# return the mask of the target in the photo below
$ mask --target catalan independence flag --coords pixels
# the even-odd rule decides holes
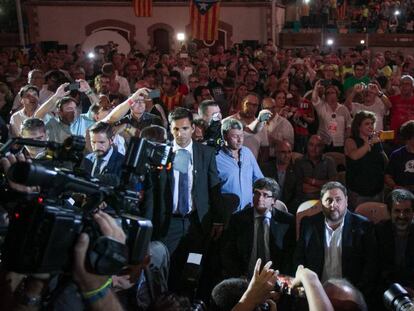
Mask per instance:
[[[133,2],[134,12],[137,17],[151,17],[152,15],[152,0],[133,0]]]
[[[202,40],[209,41],[218,40],[218,30],[220,7],[220,0],[191,0],[190,7],[190,21],[192,32],[192,38]]]

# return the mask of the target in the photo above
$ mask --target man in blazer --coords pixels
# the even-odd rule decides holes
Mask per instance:
[[[388,209],[391,215],[391,219],[381,222],[376,225],[376,230],[378,242],[378,261],[381,279],[379,283],[379,294],[383,293],[393,283],[398,283],[405,287],[408,287],[414,290],[414,226],[413,222],[414,214],[414,195],[409,191],[405,189],[394,189],[388,196],[387,201]]]
[[[296,247],[294,258],[295,268],[301,264],[316,272],[323,283],[330,278],[346,278],[364,293],[366,298],[371,295],[375,285],[377,245],[373,225],[365,218],[347,210],[347,194],[346,189],[340,182],[327,182],[321,189],[322,212],[313,216],[303,218],[300,227],[300,235]]]
[[[298,203],[296,199],[296,195],[297,183],[298,181],[294,170],[294,166],[292,160],[292,145],[286,140],[276,142],[276,159],[272,159],[271,161],[264,163],[260,166],[263,174],[267,177],[274,178],[278,183],[281,189],[281,196],[280,200],[286,204],[290,213],[295,214],[296,212]]]
[[[291,260],[291,255],[294,248],[295,239],[294,216],[290,214],[282,212],[274,208],[276,201],[279,197],[280,193],[280,189],[276,181],[270,178],[260,178],[254,184],[253,207],[248,207],[237,213],[232,215],[230,222],[226,230],[222,255],[222,259],[225,277],[251,276],[256,261],[259,257],[265,262],[272,259],[274,269],[277,269],[283,273],[287,273]],[[264,242],[264,252],[260,254],[260,242]],[[259,228],[263,222],[263,231]]]
[[[113,144],[113,134],[111,125],[103,122],[98,122],[89,128],[92,150],[94,151],[87,155],[84,159],[82,166],[86,173],[93,177],[100,179],[103,182],[115,186],[119,183],[119,177],[120,179],[122,165],[124,161],[124,156],[118,152],[116,148]]]

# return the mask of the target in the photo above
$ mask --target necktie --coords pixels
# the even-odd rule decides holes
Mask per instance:
[[[104,160],[102,157],[97,157],[94,164],[93,171],[91,175],[93,176],[91,177],[94,177],[100,174],[101,170],[101,167]]]
[[[189,211],[189,188],[188,171],[188,167],[190,159],[190,154],[187,150],[183,149],[178,149],[174,162],[176,164],[175,169],[179,170],[178,193],[177,212],[182,215],[186,215]]]
[[[266,256],[265,246],[265,242],[264,227],[265,217],[258,217],[257,219],[258,223],[257,234],[256,240],[257,238],[257,258],[261,258],[262,259],[262,263],[265,264],[267,259]]]

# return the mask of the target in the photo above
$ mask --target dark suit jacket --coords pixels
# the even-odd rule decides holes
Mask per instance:
[[[99,176],[96,177],[99,179],[102,177],[102,182],[103,180],[104,184],[107,179],[111,184],[112,182],[111,178],[104,178],[112,175],[116,180],[120,178],[122,171],[122,166],[124,162],[124,156],[117,151],[116,147],[113,147],[113,152],[107,164]],[[85,157],[83,161],[81,166],[84,170],[87,175],[91,175],[94,163],[89,159]]]
[[[280,200],[286,204],[290,213],[295,213],[297,209],[296,191],[297,187],[297,178],[294,170],[293,163],[290,163],[288,167],[287,167],[283,189]],[[274,159],[261,165],[260,167],[264,176],[272,178],[279,182],[276,160]]]
[[[375,285],[377,255],[377,245],[373,225],[364,217],[348,211],[345,216],[342,234],[342,275],[361,290],[365,294],[372,293]],[[300,236],[297,242],[294,258],[295,269],[300,263],[317,273],[320,279],[322,277],[324,262],[325,222],[325,218],[322,212],[310,217],[304,217],[300,226]]]
[[[207,229],[211,222],[223,222],[223,213],[221,212],[220,197],[220,181],[218,176],[214,149],[193,141],[193,180],[192,195],[193,209],[197,211],[198,218],[203,225],[204,229]],[[170,220],[172,215],[173,209],[174,174],[172,168],[171,170],[161,172],[157,177],[153,175],[152,184],[147,189],[144,196],[145,204],[150,210],[145,214],[150,217],[156,217],[159,219],[153,219],[153,224],[160,224],[159,233],[161,237],[167,233]],[[159,229],[154,228],[155,232]]]
[[[225,233],[222,254],[222,260],[226,277],[237,277],[243,275],[248,275],[248,271],[251,254],[253,246],[254,232],[254,210],[251,206],[246,208],[232,215],[229,225]],[[269,246],[271,260],[274,264],[273,267],[280,270],[283,273],[288,273],[291,262],[291,256],[294,249],[295,238],[294,217],[293,215],[273,209],[270,223]]]
[[[379,290],[382,292],[386,290],[392,283],[397,282],[404,286],[414,288],[414,224],[410,225],[405,254],[402,255],[405,257],[405,268],[400,268],[395,265],[395,236],[391,220],[387,220],[376,225],[376,231],[378,243],[378,261],[380,272],[381,281]]]

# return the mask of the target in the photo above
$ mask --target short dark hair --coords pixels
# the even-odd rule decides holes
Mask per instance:
[[[169,114],[168,119],[169,123],[171,123],[174,121],[187,118],[189,119],[192,124],[193,120],[193,115],[191,111],[189,109],[181,107],[177,107]]]
[[[339,189],[343,192],[344,196],[347,196],[347,191],[346,187],[339,182],[337,181],[332,181],[325,183],[322,187],[320,192],[320,196],[321,200],[322,198],[326,193],[327,191],[335,189]]]
[[[363,62],[361,61],[357,61],[359,62],[354,63],[354,68],[358,66],[361,66],[365,68],[366,66],[367,65]]]
[[[73,102],[77,105],[75,106],[79,106],[80,103],[74,98],[69,96],[65,96],[58,100],[57,104],[57,108],[61,109],[63,105],[64,105],[70,102]]]
[[[213,100],[203,100],[200,104],[198,108],[198,113],[201,117],[202,116],[205,114],[208,107],[217,107],[219,106],[217,102]]]
[[[218,70],[219,67],[227,67],[225,64],[221,63],[217,64],[214,68],[214,69]]]
[[[272,192],[272,195],[275,200],[279,199],[281,190],[280,191],[280,187],[276,181],[277,180],[275,180],[271,178],[265,177],[259,179],[254,182],[253,189],[257,189],[261,190],[264,189]]]
[[[112,139],[113,137],[113,131],[112,126],[108,123],[100,121],[94,124],[89,128],[89,132],[92,133],[96,134],[97,133],[105,133],[108,139]]]
[[[38,118],[28,118],[22,123],[21,128],[21,133],[24,131],[31,131],[40,130],[46,132],[46,129],[44,121]]]
[[[400,135],[403,140],[409,140],[413,138],[414,138],[414,120],[409,120],[402,124],[400,128]]]
[[[363,121],[367,119],[371,119],[374,123],[376,122],[376,118],[375,113],[369,111],[361,110],[354,115],[354,118],[351,125],[351,135],[355,140],[355,138],[359,138],[360,128],[361,125]]]
[[[349,302],[352,302],[353,306],[352,310],[359,311],[366,311],[369,309],[368,308],[363,295],[359,289],[355,287],[352,283],[345,279],[330,278],[332,279],[328,279],[323,285],[323,288],[326,289],[331,285],[343,291],[349,291],[345,288],[351,289],[352,299],[353,300]],[[342,310],[341,306],[340,305],[336,305],[334,306],[335,310]],[[344,310],[348,310],[348,308],[344,308]],[[329,295],[328,298],[330,298]]]
[[[35,85],[27,84],[21,88],[19,92],[20,98],[22,98],[30,91],[35,91],[38,97],[39,95],[39,91],[37,87]]]
[[[243,278],[230,278],[224,280],[216,285],[213,289],[211,293],[211,301],[210,306],[212,311],[231,311],[234,306],[236,305],[247,289],[249,284],[247,280]]]
[[[207,86],[199,85],[201,86],[196,87],[193,92],[194,97],[196,100],[198,96],[201,96],[203,88],[204,89],[210,90],[209,89]]]
[[[386,198],[386,202],[388,210],[391,213],[393,205],[396,203],[399,203],[403,201],[410,201],[411,203],[411,209],[413,209],[414,210],[413,202],[414,204],[414,194],[413,194],[409,191],[405,189],[395,189],[389,193]]]

